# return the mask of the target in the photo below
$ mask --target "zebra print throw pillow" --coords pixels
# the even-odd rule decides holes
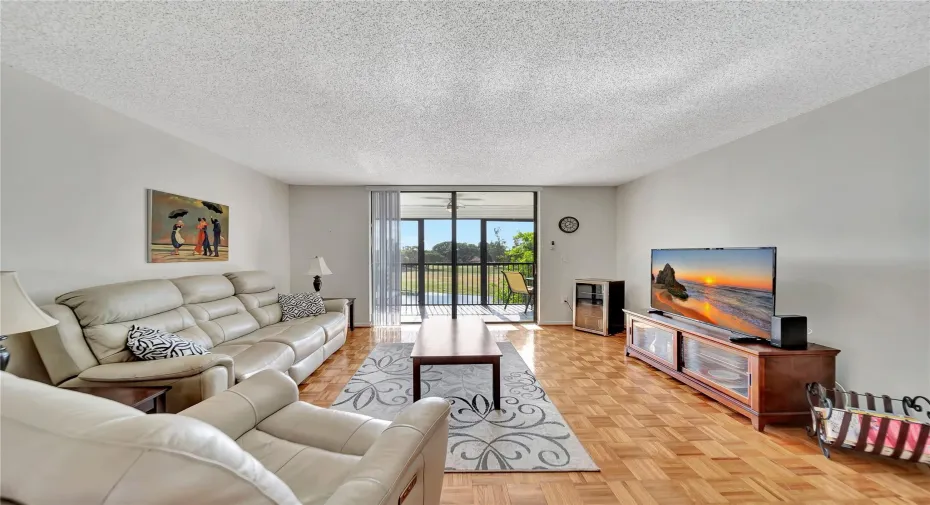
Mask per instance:
[[[209,354],[208,350],[201,345],[165,331],[141,326],[132,325],[128,334],[127,346],[134,355],[143,360],[154,360],[193,355],[202,355]]]
[[[320,315],[325,313],[325,308],[322,300],[319,294],[315,292],[305,292],[307,293],[284,294],[279,293],[278,300],[282,310],[282,321],[287,321],[300,318]]]

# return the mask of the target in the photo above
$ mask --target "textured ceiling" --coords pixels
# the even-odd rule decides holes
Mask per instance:
[[[928,65],[928,2],[687,3],[108,3],[2,2],[2,61],[291,184],[616,184]]]

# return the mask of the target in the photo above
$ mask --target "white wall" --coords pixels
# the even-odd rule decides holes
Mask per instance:
[[[291,284],[295,292],[312,290],[313,277],[304,274],[309,267],[309,260],[315,256],[322,256],[333,274],[322,277],[323,287],[321,293],[326,297],[356,297],[355,320],[357,325],[370,325],[369,278],[369,191],[363,186],[340,187],[330,186],[291,186],[289,199]]]
[[[539,200],[540,232],[540,298],[539,303],[540,321],[544,323],[567,323],[571,321],[571,310],[562,300],[570,297],[573,279],[577,277],[596,276],[612,277],[615,273],[616,211],[614,188],[588,187],[547,187],[542,189]],[[290,192],[291,260],[292,274],[291,283],[295,291],[312,289],[312,278],[303,274],[310,258],[316,255],[323,256],[334,274],[323,278],[324,296],[356,296],[356,322],[363,325],[370,323],[369,284],[369,194],[365,187],[292,186]],[[569,215],[578,218],[581,224],[578,232],[568,235],[558,231],[558,220]],[[556,240],[556,250],[550,250],[549,242]]]
[[[3,270],[17,270],[24,287],[37,303],[49,303],[58,295],[73,289],[143,278],[162,278],[260,268],[272,272],[283,291],[289,289],[290,273],[287,185],[5,65],[2,69],[2,174],[0,190],[0,258]],[[168,264],[147,264],[147,189],[156,189],[219,202],[230,206],[230,261]]]
[[[616,193],[614,187],[544,187],[541,193],[539,202],[540,236],[540,269],[539,304],[541,324],[566,324],[572,321],[571,309],[564,300],[572,301],[573,279],[587,277],[616,278]],[[580,226],[576,232],[569,234],[561,232],[558,227],[559,220],[567,215],[579,219]],[[550,244],[554,240],[556,244],[554,251]]]
[[[655,248],[777,245],[777,313],[807,315],[813,341],[841,349],[838,359],[838,381],[855,390],[896,395],[930,394],[927,360],[930,355],[930,71],[923,69],[677,164],[618,188],[618,272],[627,279],[628,305],[648,306],[650,249]]]

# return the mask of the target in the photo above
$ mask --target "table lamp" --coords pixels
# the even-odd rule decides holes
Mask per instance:
[[[327,266],[323,258],[319,256],[315,256],[311,261],[309,270],[306,274],[314,276],[313,286],[317,293],[320,291],[322,286],[321,275],[329,275],[333,273],[331,271]]]
[[[59,321],[45,314],[29,297],[23,289],[15,271],[0,271],[0,341],[6,340],[8,335],[28,332],[56,325]],[[0,344],[0,370],[6,369],[10,359],[10,354],[4,346]]]

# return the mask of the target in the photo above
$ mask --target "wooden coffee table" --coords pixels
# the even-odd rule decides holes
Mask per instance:
[[[492,364],[493,376],[492,383],[494,410],[500,410],[500,383],[501,379],[500,360],[502,354],[497,344],[493,339],[485,323],[479,320],[463,319],[427,319],[421,325],[411,356],[413,363],[413,401],[419,400],[421,396],[420,365]]]

